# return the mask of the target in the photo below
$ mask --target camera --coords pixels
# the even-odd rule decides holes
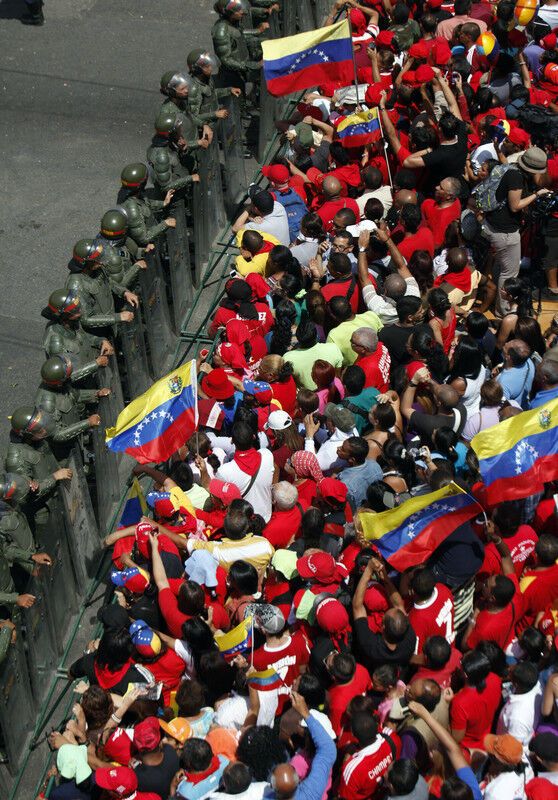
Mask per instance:
[[[547,221],[548,216],[558,212],[558,192],[550,192],[550,193],[539,196],[531,206],[531,214],[534,219],[542,222]]]

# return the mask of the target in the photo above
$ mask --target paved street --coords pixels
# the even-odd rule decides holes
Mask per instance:
[[[120,171],[127,162],[144,159],[160,97],[158,90],[160,75],[169,69],[186,67],[186,53],[194,46],[211,46],[210,29],[216,17],[209,0],[132,0],[58,0],[45,4],[46,25],[38,28],[24,26],[18,21],[25,4],[19,0],[0,0],[0,119],[2,210],[0,221],[0,260],[3,283],[0,293],[0,350],[3,359],[0,374],[0,432],[3,456],[9,415],[14,406],[33,399],[43,358],[40,346],[45,323],[39,315],[51,291],[64,283],[73,242],[96,233],[102,213],[115,203]]]

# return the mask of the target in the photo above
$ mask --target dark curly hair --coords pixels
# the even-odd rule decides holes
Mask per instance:
[[[254,781],[267,781],[272,770],[278,765],[288,760],[287,752],[277,733],[269,727],[256,725],[246,730],[240,739],[236,755],[238,760],[247,765],[251,771]]]

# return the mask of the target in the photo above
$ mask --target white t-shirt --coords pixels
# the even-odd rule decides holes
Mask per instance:
[[[550,27],[552,29],[558,26],[558,5],[544,5],[540,6],[537,12],[537,16],[544,20]]]
[[[497,725],[497,734],[501,735],[506,733],[512,735],[526,747],[539,723],[542,698],[542,686],[538,681],[533,689],[523,694],[511,694],[504,705],[500,713]]]
[[[249,485],[252,477],[241,470],[234,460],[221,465],[216,475],[218,479],[235,484],[239,489],[244,499],[252,504],[255,513],[261,515],[268,522],[272,512],[271,489],[274,472],[274,460],[270,449],[260,449],[259,452],[262,460],[257,477],[247,494],[243,494]]]
[[[244,724],[248,711],[249,704],[248,698],[234,693],[232,696],[219,703],[215,713],[214,724],[224,728],[240,730]]]
[[[526,766],[524,775],[513,772],[502,773],[494,778],[486,787],[483,794],[484,800],[524,800],[525,796],[524,785],[534,777],[533,771],[530,766]]]
[[[356,199],[360,214],[364,216],[364,209],[366,204],[369,199],[378,199],[382,204],[384,208],[384,217],[390,209],[393,203],[392,194],[392,189],[388,186],[382,186],[377,189],[366,192]]]

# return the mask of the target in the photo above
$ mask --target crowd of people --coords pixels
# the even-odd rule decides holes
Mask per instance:
[[[558,314],[546,330],[537,318],[532,299],[558,296],[558,212],[553,204],[558,172],[554,118],[558,105],[558,0],[546,0],[526,26],[516,24],[527,6],[511,2],[339,0],[326,22],[347,11],[354,49],[356,84],[342,87],[333,81],[305,94],[290,118],[275,120],[284,144],[232,224],[238,255],[208,329],[215,345],[198,356],[198,427],[165,464],[136,466],[134,473],[153,482],[146,517],[107,536],[114,598],[98,612],[103,631],[68,671],[79,695],[70,720],[48,737],[57,761],[51,800],[269,800],[430,800],[551,800],[558,797],[558,524],[554,484],[535,485],[524,499],[489,504],[471,442],[477,434],[558,398]],[[238,96],[246,122],[254,112],[263,37],[282,4],[259,0],[249,9],[255,29],[247,29],[244,0],[218,0],[212,41],[219,60],[201,48],[188,55],[188,70],[166,72],[148,163],[125,167],[118,207],[104,215],[98,237],[75,244],[68,283],[49,298],[42,383],[33,405],[14,410],[0,513],[1,647],[9,647],[14,609],[34,605],[34,595],[18,591],[18,570],[50,569],[51,557],[40,548],[45,516],[57,514],[57,484],[72,477],[66,461],[72,441],[101,423],[92,406],[109,393],[99,377],[118,348],[116,326],[131,322],[140,300],[134,290],[145,256],[175,220],[166,209],[198,180],[197,157],[213,137],[225,94]],[[479,517],[459,526],[422,562],[397,572],[363,530],[363,516],[384,512],[455,483],[477,499]],[[377,107],[381,135],[358,147],[345,147],[338,126],[352,114]],[[144,194],[150,175],[160,200]]]

